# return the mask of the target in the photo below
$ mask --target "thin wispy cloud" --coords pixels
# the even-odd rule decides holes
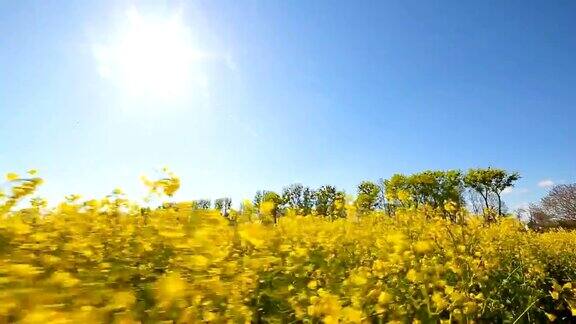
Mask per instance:
[[[530,203],[526,202],[521,202],[519,203],[515,205],[514,204],[514,209],[528,209],[530,207]]]
[[[505,189],[502,192],[503,195],[509,195],[513,194],[514,195],[521,195],[529,192],[529,189],[525,188],[517,188],[509,187]]]
[[[555,185],[555,182],[550,179],[545,179],[538,182],[538,186],[542,188],[546,188],[551,187]]]
[[[502,192],[503,195],[507,195],[511,194],[514,190],[512,187],[509,187],[505,188]]]

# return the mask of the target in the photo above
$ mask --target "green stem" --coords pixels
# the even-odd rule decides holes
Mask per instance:
[[[535,303],[541,299],[542,298],[538,298],[527,307],[512,324],[516,324],[523,316]]]

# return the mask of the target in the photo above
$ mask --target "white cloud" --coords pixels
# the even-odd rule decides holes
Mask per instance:
[[[530,205],[528,202],[521,202],[515,205],[514,206],[515,213],[521,220],[526,221],[530,220],[529,219],[529,212],[528,212]]]
[[[514,209],[528,209],[530,206],[531,205],[527,202],[521,202],[519,203],[515,205],[514,204]]]
[[[544,188],[550,187],[554,185],[556,183],[550,179],[545,179],[538,182],[538,186]]]
[[[526,188],[518,188],[508,187],[502,191],[502,194],[505,195],[511,195],[509,194],[517,195],[521,195],[529,192],[530,191]]]
[[[504,195],[506,195],[511,193],[515,190],[511,187],[508,187],[506,188],[502,191],[503,196]]]

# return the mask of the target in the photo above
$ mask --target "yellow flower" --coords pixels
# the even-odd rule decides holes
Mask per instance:
[[[437,310],[442,310],[446,308],[449,304],[445,299],[443,295],[442,294],[438,292],[434,292],[431,298],[435,305]]]
[[[53,311],[40,309],[37,309],[25,315],[21,322],[21,323],[28,324],[51,323],[52,323],[55,318],[57,315],[57,313]]]
[[[392,234],[388,236],[387,240],[393,245],[394,251],[398,253],[403,251],[407,248],[406,242],[406,238],[404,234],[402,233],[397,232]]]
[[[322,289],[318,289],[318,294],[319,296],[311,300],[312,304],[308,308],[308,314],[312,316],[322,316],[320,315],[333,316],[337,319],[340,315],[341,306],[338,297],[327,292]]]
[[[192,267],[196,270],[202,270],[206,269],[209,263],[209,259],[204,256],[200,255],[195,255],[190,257],[190,263]]]
[[[70,273],[62,271],[55,271],[50,278],[50,281],[62,287],[67,288],[73,287],[77,285],[80,281],[80,280],[72,276]]]
[[[259,224],[243,224],[239,230],[239,234],[241,238],[246,241],[253,245],[254,247],[259,248],[263,247],[265,243],[269,233],[265,227]]]
[[[368,280],[364,274],[353,274],[350,279],[353,284],[357,286],[361,286],[365,285],[368,281]]]
[[[124,308],[129,308],[133,306],[136,302],[136,298],[132,292],[130,291],[121,291],[115,293],[112,298],[111,306],[115,309]]]
[[[470,302],[466,302],[464,305],[464,313],[468,315],[470,315],[476,312],[478,308],[477,304],[471,301]]]
[[[551,291],[550,294],[554,300],[558,300],[559,298],[559,293],[556,291]]]
[[[346,307],[342,310],[342,314],[343,316],[345,321],[349,323],[360,323],[362,320],[363,314],[361,310],[358,310],[351,307]]]
[[[432,249],[432,248],[431,244],[427,241],[419,241],[415,243],[414,248],[415,252],[419,253],[420,254],[424,254],[431,251]]]
[[[378,297],[378,303],[384,305],[391,303],[393,300],[393,296],[387,292],[381,292],[379,296]]]
[[[276,206],[276,205],[274,202],[270,201],[265,201],[261,203],[260,207],[260,211],[262,214],[269,215],[272,213]]]
[[[159,323],[171,321],[190,323],[199,322],[248,323],[260,316],[261,321],[280,322],[289,318],[302,322],[347,323],[382,321],[393,323],[426,322],[431,314],[456,321],[477,321],[482,309],[486,322],[494,321],[490,314],[514,319],[526,307],[513,298],[509,304],[497,298],[498,287],[517,293],[528,291],[527,299],[534,300],[548,293],[558,311],[576,313],[576,288],[574,282],[554,282],[549,290],[541,291],[541,283],[552,277],[547,266],[551,259],[562,272],[576,268],[576,261],[570,257],[576,250],[576,232],[561,230],[542,233],[526,230],[518,220],[504,219],[486,225],[481,218],[458,209],[459,222],[453,222],[442,207],[421,206],[408,209],[398,207],[393,217],[384,216],[383,210],[355,217],[354,205],[343,202],[345,216],[336,220],[316,215],[301,216],[301,211],[281,210],[277,224],[265,224],[252,203],[245,203],[240,211],[230,210],[226,218],[217,211],[198,210],[192,202],[157,201],[143,206],[118,196],[80,202],[74,196],[53,208],[39,208],[46,204],[39,199],[18,200],[35,191],[40,179],[19,179],[7,184],[8,196],[0,200],[0,321],[24,323],[95,323],[104,322],[133,323],[140,319]],[[502,273],[510,272],[509,264],[520,259],[526,270],[518,283],[493,281]],[[162,178],[149,181],[155,194],[161,196],[170,188],[173,175],[167,170]],[[548,320],[565,320],[551,306]],[[274,212],[265,203],[263,212]],[[539,309],[532,308],[527,311],[534,315]]]
[[[452,213],[456,212],[458,209],[456,203],[452,202],[454,201],[449,201],[444,204],[444,208],[447,212]]]
[[[35,267],[29,264],[12,264],[7,267],[7,269],[9,274],[12,274],[20,277],[27,278],[34,277],[42,273],[42,271]]]
[[[213,322],[217,320],[217,314],[213,312],[207,311],[205,311],[202,317],[203,321],[208,322]]]
[[[326,324],[339,324],[339,319],[337,317],[329,315],[323,318],[323,323]]]
[[[416,270],[412,269],[411,269],[407,272],[406,277],[407,279],[412,282],[418,282],[421,280],[421,276]]]
[[[158,281],[156,285],[157,289],[157,295],[158,299],[162,302],[170,302],[174,300],[183,298],[186,294],[187,282],[181,278],[179,274],[173,273],[162,278]]]
[[[9,181],[13,181],[18,179],[19,177],[19,175],[15,173],[11,172],[6,174],[6,180]]]
[[[317,281],[315,280],[310,280],[312,281],[308,282],[307,287],[310,289],[316,289],[317,287]]]
[[[571,311],[571,315],[574,317],[576,317],[576,301],[574,300],[570,300],[569,302],[568,300],[569,307]]]
[[[402,202],[405,203],[410,201],[411,200],[411,196],[410,195],[407,191],[403,190],[399,190],[397,194],[398,199]]]
[[[293,252],[293,255],[300,258],[305,257],[308,255],[308,250],[305,248],[301,247],[297,247]]]

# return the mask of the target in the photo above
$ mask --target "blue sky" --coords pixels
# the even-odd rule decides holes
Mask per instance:
[[[409,173],[421,170],[493,166],[521,172],[523,178],[505,198],[512,208],[539,199],[551,183],[576,182],[576,59],[576,1],[235,1],[138,2],[128,1],[0,1],[0,172],[21,172],[36,167],[47,181],[40,193],[53,200],[70,193],[103,196],[119,185],[132,197],[144,194],[138,176],[154,173],[165,164],[182,177],[183,187],[176,198],[251,197],[257,189],[280,190],[283,185],[299,182],[313,186],[331,183],[352,193],[361,180],[375,180],[398,172]],[[153,28],[157,22],[177,20],[183,41],[174,45],[195,57],[180,68],[180,56],[141,56],[121,49],[132,12]],[[170,40],[144,33],[139,40],[151,53]],[[179,91],[167,94],[154,89],[170,89],[179,85]],[[167,65],[172,73],[162,72]]]

